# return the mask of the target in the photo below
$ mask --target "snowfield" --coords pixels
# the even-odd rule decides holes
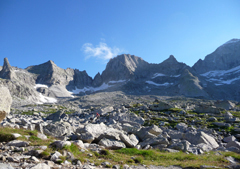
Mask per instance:
[[[227,70],[222,70],[210,71],[200,75],[207,78],[207,81],[211,82],[215,82],[215,85],[219,86],[220,85],[226,85],[230,84],[235,81],[238,80],[240,80],[240,77],[235,78],[226,80],[223,80],[224,75],[225,76],[229,76],[233,74],[240,73],[240,66],[237,66],[237,67]]]
[[[37,84],[33,87],[36,89],[41,87],[46,88],[48,88],[48,86],[43,84]]]
[[[97,87],[85,87],[81,89],[79,89],[75,87],[75,90],[69,91],[73,94],[79,94],[81,92],[85,92],[83,93],[90,91],[90,92],[94,92],[108,89],[108,88],[112,87],[116,84],[119,83],[123,83],[127,81],[128,80],[119,80],[117,81],[110,81],[106,84],[107,83],[103,83],[101,86]]]
[[[157,86],[169,86],[174,84],[172,83],[168,83],[168,82],[161,84],[156,83],[152,81],[146,81],[146,83]]]

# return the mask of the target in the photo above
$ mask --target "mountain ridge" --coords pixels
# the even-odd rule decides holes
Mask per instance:
[[[172,55],[162,62],[157,64],[149,63],[137,56],[128,54],[119,55],[109,60],[104,71],[100,75],[99,71],[94,78],[90,77],[85,70],[83,71],[71,68],[63,69],[59,67],[51,60],[41,64],[32,66],[22,69],[11,66],[7,58],[4,59],[4,64],[0,73],[0,78],[5,80],[1,83],[9,87],[12,95],[19,97],[32,97],[32,101],[52,100],[47,97],[71,97],[73,93],[82,95],[89,94],[101,91],[116,91],[120,90],[128,94],[140,94],[180,96],[217,99],[227,99],[240,100],[240,88],[236,86],[240,80],[239,76],[240,66],[240,39],[232,39],[219,47],[213,52],[206,56],[204,60],[199,60],[191,67],[184,63],[180,62]],[[24,94],[15,94],[19,91]],[[234,86],[234,89],[230,90],[231,86]]]

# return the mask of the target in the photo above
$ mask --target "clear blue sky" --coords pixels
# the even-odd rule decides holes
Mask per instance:
[[[118,54],[126,53],[138,56],[151,63],[160,63],[173,54],[179,62],[183,62],[191,66],[199,59],[204,59],[205,56],[227,41],[233,38],[240,38],[240,0],[49,0],[0,0],[0,64],[3,65],[3,58],[8,57],[10,64],[22,68],[43,63],[49,60],[53,60],[59,67],[66,69],[67,67],[76,68],[80,70],[86,70],[89,75],[93,77],[98,72],[102,72],[105,68],[109,58],[114,57]]]

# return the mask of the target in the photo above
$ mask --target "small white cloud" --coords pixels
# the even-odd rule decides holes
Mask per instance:
[[[91,43],[85,43],[82,47],[82,48],[84,52],[87,56],[84,58],[87,59],[91,57],[95,57],[100,59],[107,60],[113,58],[113,57],[118,55],[119,53],[120,55],[121,50],[119,48],[113,47],[114,48],[109,47],[106,43],[102,42],[100,42],[99,45],[98,44],[95,48]]]

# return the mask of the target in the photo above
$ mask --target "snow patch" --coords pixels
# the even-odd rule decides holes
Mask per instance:
[[[168,82],[161,84],[156,83],[152,81],[146,81],[146,83],[157,86],[166,86],[173,85],[173,83],[168,83]]]
[[[57,101],[57,99],[45,96],[42,95],[42,93],[39,93],[40,98],[40,102],[37,102],[37,104],[50,103],[56,103]]]
[[[117,83],[122,83],[127,81],[125,80],[120,80],[116,81],[109,81],[108,83],[114,84]]]
[[[165,74],[159,73],[155,73],[152,78],[153,79],[160,76],[167,76]]]
[[[128,81],[126,80],[119,80],[117,81],[110,81],[106,84],[107,83],[103,83],[101,86],[97,87],[85,87],[81,89],[79,89],[75,87],[75,89],[71,91],[68,91],[72,94],[79,94],[81,92],[85,92],[83,93],[90,91],[90,92],[94,92],[98,91],[105,90],[113,86],[118,83],[122,83]]]
[[[202,76],[207,77],[213,77],[226,75],[232,73],[236,73],[240,72],[240,66],[237,66],[237,67],[227,70],[220,70],[210,71],[203,74],[199,74]]]
[[[46,88],[48,88],[48,86],[43,84],[37,84],[33,87],[36,89],[41,87]]]
[[[157,77],[160,77],[167,76],[167,75],[160,73],[155,73],[152,77],[151,79],[153,79]],[[179,77],[180,75],[181,74],[177,75],[172,75],[168,77]]]
[[[237,67],[227,70],[220,70],[210,71],[203,74],[199,74],[207,78],[206,80],[211,82],[215,82],[215,85],[219,86],[220,85],[226,85],[230,84],[235,81],[238,80],[240,80],[240,77],[235,78],[226,80],[223,80],[225,75],[226,76],[233,74],[238,73],[240,72],[240,66],[237,66]]]
[[[75,90],[70,91],[74,94],[77,94],[81,92],[85,92],[89,91],[94,92],[107,89],[107,88],[111,87],[111,85],[104,83],[100,86],[98,87],[93,88],[95,87],[85,87],[82,89],[75,88]]]

